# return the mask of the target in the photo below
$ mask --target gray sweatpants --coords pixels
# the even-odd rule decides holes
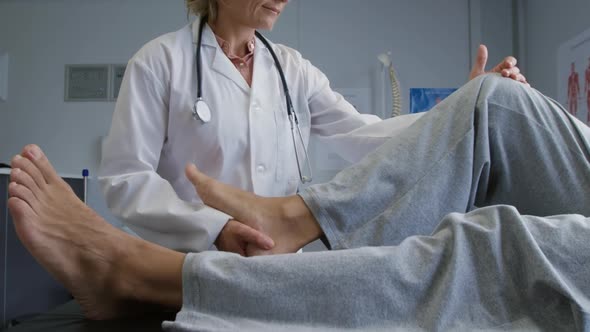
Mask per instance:
[[[321,226],[332,248],[348,250],[248,258],[220,252],[187,255],[183,272],[183,307],[173,322],[164,322],[164,328],[177,331],[308,330],[443,330],[504,329],[590,330],[590,217],[590,179],[590,129],[572,118],[557,104],[524,85],[491,74],[470,82],[408,128],[398,133],[359,163],[341,172],[329,183],[310,187],[300,194]]]

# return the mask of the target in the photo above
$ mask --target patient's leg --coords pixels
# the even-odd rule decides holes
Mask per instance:
[[[217,252],[185,255],[136,239],[111,226],[84,205],[57,175],[41,151],[36,146],[29,146],[14,160],[9,205],[19,237],[36,259],[70,290],[91,318],[107,318],[119,314],[137,300],[176,307],[183,305],[175,326],[180,330],[185,326],[207,329],[208,324],[233,330],[248,329],[247,325],[263,323],[283,328],[292,324],[301,328],[350,327],[384,328],[414,326],[427,329],[508,324],[523,317],[531,317],[554,330],[583,326],[584,313],[590,311],[585,294],[590,293],[587,239],[590,235],[590,226],[586,218],[574,215],[544,218],[522,216],[512,207],[497,207],[477,210],[468,215],[455,214],[446,218],[432,237],[410,237],[398,247],[372,248],[298,255],[279,255],[246,259],[237,255]],[[184,284],[181,292],[181,272]]]
[[[570,116],[557,104],[530,87],[493,75],[485,75],[473,80],[406,129],[394,135],[385,143],[358,163],[344,170],[328,183],[310,186],[299,193],[334,249],[349,248],[370,245],[394,245],[411,235],[431,233],[443,216],[452,212],[466,212],[478,207],[496,204],[514,205],[525,214],[552,215],[566,213],[590,214],[590,148],[590,129]],[[196,177],[192,180],[204,202],[243,220],[264,230],[271,229],[270,236],[277,236],[286,219],[275,212],[260,217],[262,211],[292,211],[281,206],[285,201],[262,198],[228,189],[212,180],[201,181]],[[300,205],[290,204],[300,210],[307,210]],[[276,209],[268,206],[278,204]]]
[[[471,211],[475,208],[497,204],[514,205],[521,213],[542,216],[569,213],[590,214],[590,128],[572,117],[556,103],[530,87],[495,75],[485,75],[471,81],[418,120],[413,125],[394,136],[357,164],[344,170],[328,183],[311,186],[299,193],[313,213],[333,248],[350,248],[368,245],[394,245],[411,235],[430,233],[447,213]]]
[[[184,255],[152,244],[124,233],[109,224],[77,198],[69,186],[58,176],[45,156],[37,146],[26,146],[22,154],[13,158],[8,206],[13,217],[17,234],[24,245],[43,267],[47,270],[69,290],[80,304],[89,318],[102,319],[125,314],[139,302],[156,304],[176,308],[181,305],[181,272]]]
[[[549,331],[573,330],[575,326],[587,326],[590,307],[586,296],[590,293],[590,251],[586,242],[590,235],[590,219],[580,215],[564,215],[544,218],[520,215],[515,208],[507,206],[495,206],[478,209],[467,214],[453,214],[446,216],[432,236],[413,236],[394,247],[378,247],[246,258],[219,252],[188,255],[184,266],[184,306],[172,326],[176,331],[201,330],[258,331],[340,331],[349,328],[373,331],[423,330],[427,331],[472,330],[491,328],[531,330],[531,320]]]

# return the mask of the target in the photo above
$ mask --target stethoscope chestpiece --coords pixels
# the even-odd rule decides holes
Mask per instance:
[[[208,123],[211,119],[211,113],[210,109],[203,99],[199,98],[194,104],[192,113],[195,120],[197,119],[202,121],[204,123]]]
[[[312,180],[312,178],[308,176],[303,175],[300,179],[302,184],[310,183]]]

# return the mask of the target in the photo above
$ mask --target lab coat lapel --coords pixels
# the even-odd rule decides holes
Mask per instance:
[[[244,78],[239,72],[235,66],[223,52],[218,45],[214,55],[213,62],[211,66],[212,69],[217,72],[231,80],[243,90],[249,94],[250,88]]]
[[[273,96],[276,94],[280,96],[280,93],[275,92],[274,87],[280,87],[280,83],[278,80],[278,73],[275,67],[274,61],[269,51],[261,40],[257,39],[256,42],[254,58],[254,66],[252,82],[252,95]]]
[[[243,77],[228,58],[220,47],[213,32],[207,24],[203,30],[202,43],[204,47],[201,52],[202,56],[206,48],[212,49],[212,58],[202,57],[203,67],[208,67],[229,79],[232,81],[245,92],[249,94],[250,88]],[[193,40],[196,46],[198,40],[199,20],[197,20],[193,25]]]

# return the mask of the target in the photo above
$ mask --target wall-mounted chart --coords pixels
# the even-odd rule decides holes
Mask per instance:
[[[116,100],[118,98],[119,92],[124,75],[126,69],[126,65],[122,64],[120,65],[111,65],[111,81],[112,79],[111,86],[111,98],[112,100]]]
[[[65,94],[65,101],[108,101],[109,81],[109,65],[66,65]]]
[[[558,98],[560,103],[565,106],[570,113],[586,123],[590,125],[590,28],[582,33],[561,45],[558,51]]]

